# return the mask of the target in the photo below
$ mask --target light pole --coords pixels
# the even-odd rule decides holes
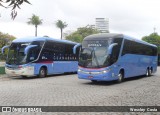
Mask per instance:
[[[153,29],[154,31],[154,35],[156,32],[156,27],[154,27]]]

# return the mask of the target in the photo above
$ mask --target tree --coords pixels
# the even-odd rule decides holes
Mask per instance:
[[[7,45],[8,45],[12,42],[11,41],[15,39],[16,37],[13,36],[5,33],[0,32],[0,49],[4,46]],[[7,54],[7,52],[5,52],[5,55],[2,55],[0,50],[0,58],[0,59],[5,60],[5,58]]]
[[[41,25],[42,23],[42,18],[41,20],[38,15],[37,17],[34,13],[30,19],[29,17],[29,21],[27,23],[35,26],[35,36],[37,36],[37,31],[38,25]]]
[[[0,0],[0,6],[6,8],[12,8],[11,12],[11,16],[13,20],[14,20],[17,15],[16,7],[17,8],[21,9],[20,8],[20,7],[24,2],[30,4],[32,4],[27,0],[7,0],[3,1],[5,0]],[[6,6],[6,4],[7,4],[7,5]]]
[[[142,37],[142,40],[152,44],[155,44],[158,48],[158,52],[160,55],[160,35],[159,37],[158,33],[152,33],[148,36],[146,36]]]
[[[69,40],[76,42],[81,43],[86,36],[99,33],[99,31],[91,26],[89,25],[85,26],[87,27],[81,27],[77,29],[78,30],[66,36],[66,39]]]
[[[17,38],[13,36],[8,34],[7,32],[7,34],[5,33],[0,32],[0,48],[1,48],[6,45],[10,43],[10,42],[15,39]]]
[[[61,38],[62,40],[63,29],[67,27],[68,23],[67,25],[66,22],[61,22],[63,21],[59,20],[56,22],[56,27],[60,29],[61,34]]]

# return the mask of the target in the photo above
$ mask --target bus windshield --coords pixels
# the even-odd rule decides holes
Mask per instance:
[[[31,43],[12,43],[9,50],[8,54],[8,58],[6,63],[9,64],[22,64],[26,63],[26,55],[24,53],[25,48]]]
[[[88,68],[97,68],[106,67],[109,63],[109,58],[107,57],[109,57],[107,53],[107,48],[109,47],[93,47],[91,48],[83,48],[80,53],[79,66],[85,67]]]
[[[27,46],[32,44],[36,45],[38,44],[34,42],[30,43],[26,43],[26,42],[24,43],[12,43],[9,49],[8,56],[6,63],[9,64],[14,64],[18,65],[25,64],[34,60],[37,59],[38,55],[40,50],[37,50],[37,48],[32,48],[32,50],[28,50],[30,51],[26,54],[25,55],[24,51]]]

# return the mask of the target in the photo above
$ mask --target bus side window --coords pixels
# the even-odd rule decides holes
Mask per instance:
[[[74,60],[73,49],[73,45],[69,44],[66,44],[65,47],[65,60],[68,61],[73,61]]]
[[[130,41],[125,39],[124,42],[124,44],[122,50],[122,56],[126,54],[131,54],[132,50],[131,51],[133,44],[130,43]]]
[[[28,61],[32,61],[38,58],[38,52],[40,51],[39,48],[32,48],[29,50]]]
[[[115,63],[118,59],[119,54],[118,50],[119,52],[119,48],[120,47],[116,46],[114,48],[113,46],[111,57],[110,56],[111,60],[111,64]]]
[[[114,39],[114,43],[115,43],[119,44],[113,48],[113,55],[115,59],[116,60],[117,60],[120,52],[122,42],[123,38],[116,38]]]

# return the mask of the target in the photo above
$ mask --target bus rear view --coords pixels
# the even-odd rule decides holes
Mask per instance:
[[[99,81],[109,81],[116,80],[119,82],[123,81],[124,78],[132,77],[137,76],[144,75],[149,76],[157,70],[157,47],[151,44],[126,36],[122,34],[97,34],[86,37],[83,41],[82,46],[79,57],[79,62],[78,77],[81,79],[85,79],[90,80],[94,82]]]

